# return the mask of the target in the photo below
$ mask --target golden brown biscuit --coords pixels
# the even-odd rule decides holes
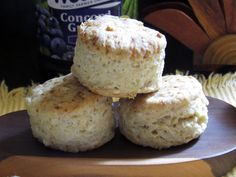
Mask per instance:
[[[202,134],[206,128],[208,120],[207,109],[208,101],[203,93],[201,84],[193,77],[189,76],[172,75],[163,77],[163,85],[159,90],[153,93],[139,95],[134,99],[120,99],[120,119],[119,124],[121,132],[130,140],[134,143],[159,149],[186,143]]]
[[[165,36],[155,30],[145,27],[142,22],[133,19],[123,18],[107,15],[103,16],[99,16],[94,20],[91,19],[81,24],[78,30],[78,36],[74,59],[74,63],[72,67],[72,72],[82,84],[94,92],[105,96],[116,97],[133,97],[138,93],[146,93],[154,91],[158,89],[161,83],[161,76],[163,71],[166,42]]]
[[[26,98],[27,106],[27,110],[30,117],[30,122],[32,130],[34,136],[46,146],[65,151],[74,152],[91,150],[101,146],[113,138],[114,132],[115,122],[112,115],[111,98],[101,96],[91,92],[81,85],[73,75],[69,73],[69,75],[59,77],[50,80],[41,85],[36,86],[33,90],[31,95]]]

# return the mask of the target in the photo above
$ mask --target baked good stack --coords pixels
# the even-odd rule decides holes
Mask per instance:
[[[72,74],[50,80],[43,84],[36,87],[33,92],[27,99],[27,108],[30,118],[33,135],[47,146],[65,151],[73,152],[84,151],[94,149],[102,145],[111,140],[114,135],[115,123],[112,113],[112,97],[121,99],[120,106],[121,104],[119,126],[122,134],[134,143],[159,149],[182,144],[187,142],[197,137],[205,130],[207,123],[207,106],[208,102],[202,90],[200,83],[192,77],[182,76],[166,76],[162,77],[164,62],[166,42],[165,36],[157,31],[144,26],[142,22],[133,19],[123,18],[108,15],[104,15],[89,20],[81,24],[78,28],[78,36],[75,50],[74,63],[72,67]]]

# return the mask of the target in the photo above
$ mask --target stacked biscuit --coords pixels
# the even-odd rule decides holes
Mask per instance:
[[[134,143],[159,149],[186,143],[197,137],[206,129],[207,121],[207,106],[208,102],[202,90],[200,83],[192,77],[184,76],[162,76],[164,61],[166,42],[164,35],[152,29],[143,26],[143,23],[136,20],[105,15],[96,17],[96,19],[91,19],[81,24],[78,29],[78,36],[73,65],[71,74],[50,80],[34,88],[32,94],[27,97],[27,107],[33,134],[40,141],[47,146],[65,151],[74,152],[90,150],[98,147],[104,144],[114,137],[115,122],[112,112],[112,97],[120,98],[120,114],[119,125],[121,133],[128,139]]]

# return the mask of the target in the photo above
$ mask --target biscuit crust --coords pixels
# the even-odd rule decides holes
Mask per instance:
[[[166,40],[164,35],[157,31],[144,26],[143,23],[134,19],[125,18],[108,15],[102,16],[97,16],[95,20],[90,19],[80,25],[78,29],[79,33],[79,37],[82,43],[86,45],[89,49],[94,50],[103,54],[110,55],[117,58],[122,59],[127,58],[136,59],[147,59],[153,57],[153,55],[160,53],[160,51],[166,47]]]
[[[160,149],[183,144],[188,142],[200,136],[206,129],[208,120],[207,109],[208,101],[203,92],[200,83],[195,78],[188,76],[173,75],[171,76],[163,76],[163,84],[157,92],[146,94],[140,94],[134,99],[120,99],[120,114],[119,127],[123,135],[135,144]]]
[[[101,146],[112,139],[114,135],[115,121],[112,114],[112,99],[95,94],[91,92],[81,85],[73,75],[69,74],[70,75],[63,76],[49,80],[43,84],[37,86],[33,89],[31,94],[26,98],[27,110],[33,135],[36,138],[46,146],[64,151],[73,152],[92,150]]]
[[[164,35],[152,29],[145,27],[142,22],[132,19],[122,18],[108,15],[95,17],[97,18],[93,20],[91,19],[81,24],[78,30],[79,32],[73,61],[74,63],[71,69],[71,71],[78,79],[82,84],[95,93],[105,96],[123,98],[131,98],[135,97],[137,93],[147,93],[155,91],[161,86],[161,78],[164,66],[166,40]]]

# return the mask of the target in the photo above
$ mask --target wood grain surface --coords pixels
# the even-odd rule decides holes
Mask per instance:
[[[236,65],[236,35],[234,34],[231,34],[227,35],[220,37],[211,43],[205,52],[203,56],[203,64],[216,64],[221,65]]]
[[[200,23],[208,35],[211,39],[215,39],[220,36],[226,34],[226,27],[224,15],[219,0],[188,0],[194,12]]]
[[[204,51],[210,42],[210,39],[198,24],[184,12],[182,10],[167,8],[169,9],[159,9],[148,14],[143,18],[144,21],[152,25],[165,31],[171,35],[186,46],[193,50],[194,52],[202,54],[204,53]]]
[[[225,17],[227,32],[231,34],[234,33],[236,33],[236,1],[234,0],[222,0],[223,4],[223,6]]]
[[[188,177],[199,176],[210,177],[223,175],[233,167],[236,163],[236,109],[232,106],[217,99],[209,98],[210,103],[209,108],[209,120],[208,127],[204,134],[198,139],[187,144],[160,151],[149,148],[144,148],[133,144],[128,141],[117,131],[115,138],[110,142],[98,149],[93,151],[80,153],[67,153],[50,149],[45,147],[32,137],[27,114],[25,111],[11,113],[0,118],[0,176],[5,176],[18,175],[24,177],[36,177],[38,176],[51,177],[61,176],[59,177],[75,176],[84,177],[89,176],[93,177],[98,176],[112,176],[116,177],[121,176],[125,177],[134,176],[155,176],[159,177],[163,176]]]

